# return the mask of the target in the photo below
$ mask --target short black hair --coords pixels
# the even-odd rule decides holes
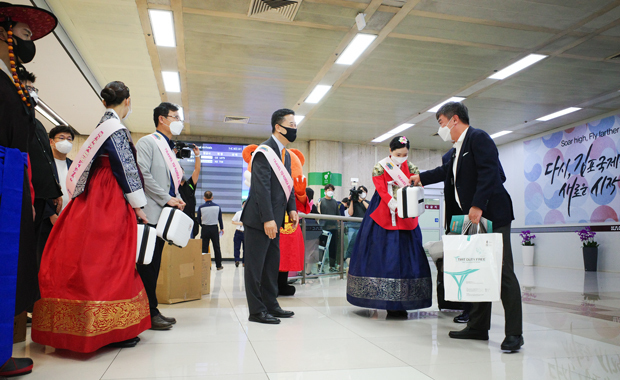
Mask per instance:
[[[58,134],[63,133],[70,133],[73,140],[74,138],[75,140],[75,131],[72,127],[68,126],[60,125],[62,126],[57,126],[50,130],[49,135],[49,139],[54,139]]]
[[[205,199],[212,199],[213,197],[213,193],[210,191],[205,191],[204,195]]]
[[[361,185],[357,188],[360,189],[364,189],[364,190],[367,194],[368,190],[365,186]]]
[[[404,136],[395,136],[391,141],[389,147],[391,152],[392,151],[402,148],[407,148],[408,151],[410,148],[410,144],[409,139],[408,139]]]
[[[350,198],[346,197],[340,202],[342,203],[347,204],[349,203],[349,199]]]
[[[36,80],[36,76],[32,73],[28,71],[21,65],[17,67],[17,74],[20,81],[28,81],[34,83]]]
[[[107,84],[100,94],[104,101],[106,107],[110,107],[118,105],[122,103],[126,99],[130,97],[130,93],[129,89],[123,82],[119,81],[114,81]]]
[[[439,108],[439,109],[436,113],[436,119],[438,120],[440,116],[444,116],[450,120],[456,114],[462,122],[469,125],[469,120],[468,111],[467,107],[461,102],[448,102]]]
[[[163,116],[166,117],[169,115],[170,111],[174,112],[175,111],[179,111],[179,107],[176,105],[172,103],[166,102],[162,102],[154,109],[153,116],[154,123],[156,128],[157,128],[159,121],[159,116]]]
[[[290,115],[295,115],[295,113],[293,110],[284,108],[285,109],[280,109],[276,111],[272,114],[271,122],[272,128],[272,133],[276,132],[275,131],[275,125],[277,124],[281,125],[280,123],[283,121],[285,116]]]
[[[4,21],[0,21],[0,27],[1,27],[7,32],[19,22],[15,21],[3,20]]]
[[[324,190],[326,191],[331,188],[332,190],[336,190],[335,189],[334,185],[330,183],[330,184],[325,185]]]
[[[306,195],[307,195],[309,200],[313,200],[314,194],[314,190],[312,188],[308,187],[306,189]]]

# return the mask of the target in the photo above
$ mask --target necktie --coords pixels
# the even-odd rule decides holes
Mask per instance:
[[[285,154],[286,150],[284,147],[282,150],[282,154],[281,156],[283,164],[285,161]]]

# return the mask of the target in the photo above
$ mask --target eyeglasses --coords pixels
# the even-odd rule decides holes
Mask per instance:
[[[66,141],[64,140],[71,142],[73,141],[73,138],[71,137],[58,136],[53,139],[55,140],[62,141]]]
[[[180,117],[178,116],[169,115],[165,117],[168,118],[172,118],[177,121],[181,121]]]
[[[29,92],[34,92],[38,93],[39,92],[38,88],[37,88],[33,86],[27,85],[26,88]]]

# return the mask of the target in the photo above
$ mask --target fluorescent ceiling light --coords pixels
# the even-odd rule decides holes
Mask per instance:
[[[501,131],[491,135],[489,136],[493,139],[509,134],[513,132],[514,131],[508,131],[504,130],[506,131]]]
[[[294,118],[296,124],[299,124],[305,117],[306,116],[300,115],[295,115]]]
[[[409,123],[405,123],[393,129],[389,132],[387,133],[397,134],[411,127],[416,124]]]
[[[36,107],[35,105],[35,109],[43,116],[56,126],[60,126],[61,125],[58,121],[37,105]]]
[[[175,47],[176,43],[172,11],[149,9],[149,15],[156,46]]]
[[[314,104],[319,102],[326,94],[331,88],[333,86],[327,85],[317,85],[305,100],[306,103],[312,103]]]
[[[436,112],[445,104],[449,102],[460,102],[466,99],[463,97],[451,97],[451,98],[435,106],[427,111],[427,112],[431,112],[435,113]]]
[[[395,135],[395,133],[393,133],[390,131],[378,137],[371,141],[376,143],[381,142]]]
[[[377,37],[376,35],[366,34],[357,34],[349,44],[344,50],[336,62],[337,64],[350,65],[354,63],[359,57],[369,46]]]
[[[563,110],[547,115],[537,119],[535,120],[542,121],[547,121],[567,114],[581,110],[581,108],[575,107],[570,107]]]
[[[178,109],[178,114],[181,121],[184,121],[184,111],[182,106],[178,106],[179,110]]]
[[[168,71],[162,71],[162,76],[164,84],[165,90],[168,92],[181,92],[180,85],[180,78],[178,72]]]
[[[522,59],[488,77],[490,79],[495,79],[502,80],[530,66],[547,57],[547,55],[534,54],[530,54]]]

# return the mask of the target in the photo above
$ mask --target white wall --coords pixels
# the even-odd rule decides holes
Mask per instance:
[[[562,229],[570,232],[549,232],[535,233],[535,266],[541,266],[584,270],[581,244],[578,236],[574,231],[581,229],[586,225],[569,224],[558,226],[525,226],[525,209],[524,188],[525,184],[523,159],[524,157],[523,142],[569,128],[593,120],[587,120],[581,122],[565,126],[537,136],[498,146],[500,158],[507,178],[505,186],[513,201],[515,219],[512,224],[512,228],[520,231],[540,227],[549,227],[553,229]],[[620,232],[597,232],[596,240],[599,244],[598,271],[620,272]],[[521,239],[518,232],[512,234],[512,240],[513,256],[516,264],[522,264],[521,245]],[[592,119],[596,120],[618,113],[614,112],[608,115],[603,115]],[[595,225],[608,225],[611,223],[598,223]]]

